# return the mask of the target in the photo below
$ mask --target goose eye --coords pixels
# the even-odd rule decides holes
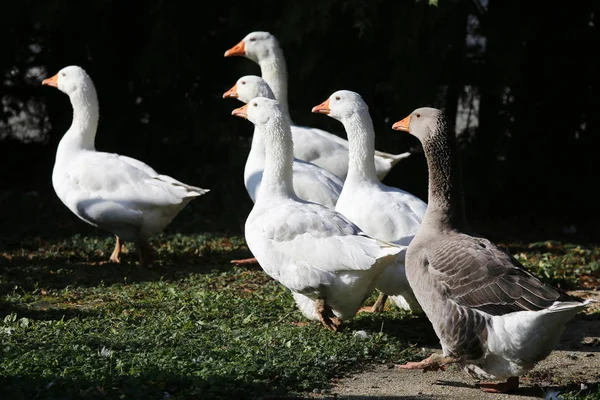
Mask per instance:
[[[414,115],[418,118],[420,118],[421,115],[418,113]]]
[[[256,107],[259,105],[257,103],[253,103],[253,106]]]
[[[340,96],[336,96],[335,99],[335,100],[339,101],[340,100]]]
[[[245,81],[241,81],[241,84],[244,85],[247,83]]]
[[[256,41],[256,38],[250,38],[249,40],[252,42]]]
[[[61,76],[64,77],[66,76],[66,73],[65,72],[61,72]]]

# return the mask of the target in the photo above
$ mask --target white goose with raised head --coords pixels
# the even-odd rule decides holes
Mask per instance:
[[[339,136],[323,130],[294,124],[290,116],[288,104],[287,75],[286,63],[283,52],[276,38],[268,32],[257,31],[250,33],[236,45],[225,52],[225,57],[238,56],[243,56],[259,64],[262,77],[268,84],[279,102],[283,113],[290,122],[295,144],[294,149],[295,158],[310,162],[328,170],[344,181],[348,171],[348,142]],[[378,178],[382,180],[399,161],[409,156],[411,153],[395,154],[375,151],[374,161]]]
[[[99,116],[99,106],[95,87],[89,75],[79,66],[69,66],[62,69],[54,76],[44,80],[41,84],[55,87],[69,96],[73,110],[72,124],[62,138],[58,146],[52,177],[53,186],[58,197],[79,218],[92,225],[111,232],[117,237],[116,246],[110,258],[113,262],[120,262],[120,255],[123,241],[135,241],[141,266],[149,264],[153,261],[153,251],[147,239],[164,229],[172,220],[192,199],[210,191],[182,183],[169,176],[161,175],[139,160],[116,154],[97,151],[94,145]]]
[[[348,175],[335,209],[357,225],[368,234],[374,237],[402,245],[408,245],[416,233],[424,216],[427,205],[419,198],[403,190],[385,185],[378,180],[373,159],[375,135],[373,125],[367,105],[359,94],[348,90],[335,91],[323,104],[313,107],[312,112],[325,114],[341,122],[347,133],[349,145],[349,160]],[[403,251],[392,266],[388,267],[378,280],[376,287],[380,292],[379,297],[371,309],[364,310],[377,312],[382,311],[387,297],[398,307],[416,312],[422,311],[407,281],[405,270],[405,252]]]
[[[314,164],[294,158],[293,163],[293,181],[295,192],[299,198],[326,206],[333,209],[342,190],[343,182],[331,172]],[[265,162],[265,138],[260,129],[255,125],[250,151],[244,169],[244,182],[249,195],[254,203],[261,184]],[[246,104],[255,97],[265,97],[271,99],[276,99],[267,83],[260,76],[248,75],[240,78],[233,87],[223,94],[223,98],[235,98]],[[289,125],[289,121],[284,122]]]
[[[340,213],[324,206],[299,199],[295,193],[292,176],[293,146],[291,131],[277,100],[258,97],[231,113],[236,116],[247,118],[263,131],[266,143],[264,172],[258,196],[245,224],[245,235],[248,246],[266,273],[292,291],[295,300],[300,310],[307,318],[319,321],[328,329],[337,330],[343,321],[355,315],[374,288],[377,279],[387,266],[394,262],[402,247],[370,237]]]
[[[477,379],[490,380],[479,385],[487,392],[504,392],[518,388],[520,376],[533,368],[535,364],[549,355],[556,345],[567,321],[592,302],[565,293],[540,281],[504,250],[482,237],[470,234],[466,223],[460,180],[455,153],[455,135],[447,130],[446,121],[442,111],[434,108],[418,108],[404,119],[394,124],[392,129],[410,132],[419,139],[425,151],[429,172],[428,208],[420,228],[407,250],[406,271],[409,282],[419,302],[432,324],[443,348],[443,356],[433,355],[420,362],[404,364],[401,368],[442,369],[446,363],[456,362],[463,366],[465,371]]]

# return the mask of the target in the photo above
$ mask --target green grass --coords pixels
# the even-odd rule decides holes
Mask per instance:
[[[438,342],[427,319],[392,309],[380,315],[361,314],[347,323],[343,332],[331,333],[316,323],[308,323],[296,309],[288,291],[270,278],[257,266],[235,267],[228,262],[232,259],[250,256],[242,238],[190,234],[157,236],[154,240],[160,259],[153,267],[140,268],[134,253],[125,254],[122,265],[104,263],[112,250],[114,239],[91,236],[76,236],[48,242],[38,237],[10,242],[0,254],[0,398],[12,399],[224,399],[289,398],[297,393],[326,392],[332,381],[372,363],[399,363],[420,358],[419,346]],[[564,244],[513,246],[520,260],[548,280],[572,287],[598,280],[598,249]],[[354,335],[359,329],[369,333],[366,339]]]
[[[414,357],[416,350],[409,344],[434,335],[424,318],[415,318],[395,310],[385,317],[368,315],[355,318],[342,333],[333,334],[315,323],[295,325],[306,321],[294,306],[289,292],[262,272],[259,267],[241,268],[230,266],[229,259],[248,255],[241,238],[215,238],[203,235],[157,237],[160,262],[150,268],[139,268],[134,254],[127,254],[125,265],[101,264],[112,248],[113,240],[79,236],[51,243],[37,239],[24,241],[21,246],[5,252],[0,271],[2,298],[0,389],[12,399],[105,398],[164,398],[165,393],[176,398],[247,398],[325,389],[332,378],[357,369],[365,363],[402,362]],[[367,330],[368,339],[354,337],[355,330]]]
[[[561,393],[559,399],[562,400],[596,400],[600,399],[600,387],[597,382],[596,384],[591,386],[585,385],[579,385],[579,388],[568,390]]]
[[[531,271],[543,280],[548,283],[566,290],[578,288],[595,288],[600,287],[600,247],[583,246],[578,244],[563,243],[555,241],[547,241],[533,243],[526,245],[510,245],[504,246]]]

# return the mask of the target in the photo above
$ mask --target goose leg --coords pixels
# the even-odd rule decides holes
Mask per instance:
[[[252,258],[232,260],[229,262],[236,265],[249,264],[254,264],[259,262],[254,257]]]
[[[423,369],[423,372],[442,370],[447,370],[447,364],[452,363],[457,361],[451,357],[444,357],[443,355],[434,353],[427,358],[421,361],[417,362],[408,362],[405,364],[397,366],[397,368],[404,369]]]
[[[336,332],[338,331],[341,324],[341,320],[337,317],[335,315],[329,306],[325,304],[325,299],[317,299],[315,303],[315,308],[321,322],[326,328]]]
[[[482,391],[490,393],[505,393],[514,390],[518,389],[519,385],[519,377],[510,377],[504,382],[483,382],[479,384]]]
[[[363,307],[358,311],[361,312],[371,312],[376,313],[381,312],[384,310],[385,302],[387,301],[388,295],[387,295],[382,292],[380,292],[379,296],[375,303],[370,307]]]
[[[375,312],[382,312],[384,309],[384,307],[388,297],[388,295],[383,293],[381,291],[378,298],[372,307],[372,311]]]
[[[109,261],[116,263],[120,263],[120,255],[122,248],[122,244],[123,244],[121,240],[117,235],[116,237],[116,244],[114,250],[111,255],[109,259]]]
[[[138,239],[136,242],[136,248],[138,253],[140,265],[143,267],[151,265],[155,259],[155,251],[147,240],[143,239]]]

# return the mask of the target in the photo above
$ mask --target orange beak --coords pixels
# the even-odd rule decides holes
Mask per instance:
[[[242,40],[237,44],[233,47],[226,51],[224,54],[225,57],[238,56],[245,56],[246,54],[244,41]]]
[[[58,73],[50,78],[45,79],[42,81],[42,85],[46,85],[58,88]]]
[[[315,113],[328,114],[330,113],[330,109],[329,106],[330,102],[329,97],[328,99],[319,105],[316,106],[312,108],[312,112]]]
[[[239,97],[237,91],[237,84],[224,93],[222,97],[225,98],[235,98],[237,99]]]
[[[232,113],[232,115],[247,119],[248,117],[247,113],[248,105],[249,104],[246,104],[243,106],[233,110]]]
[[[410,127],[410,115],[405,118],[393,124],[392,129],[395,130],[410,132],[409,125]]]

